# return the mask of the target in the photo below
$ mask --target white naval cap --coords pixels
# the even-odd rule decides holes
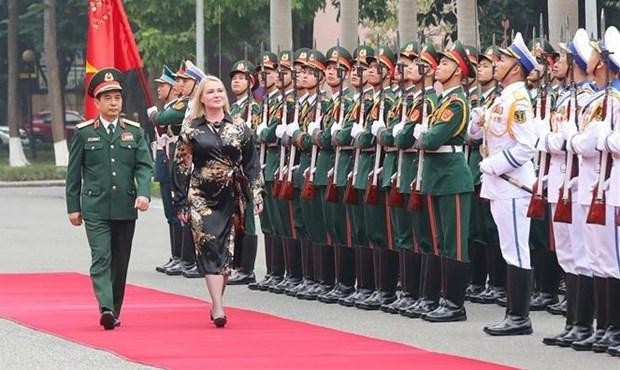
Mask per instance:
[[[525,68],[529,74],[533,69],[542,70],[540,65],[529,49],[526,45],[520,32],[518,32],[515,37],[512,43],[508,48],[504,49],[499,49],[502,53],[513,57],[517,59],[521,65]]]
[[[587,71],[587,64],[591,56],[593,49],[589,38],[585,29],[581,28],[576,31],[573,40],[569,43],[568,48],[573,56],[575,62],[583,71]]]
[[[605,48],[610,51],[609,60],[609,68],[616,74],[620,69],[620,33],[615,26],[611,26],[606,30],[604,38]]]
[[[185,74],[186,76],[199,82],[204,78],[206,77],[206,74],[192,62],[190,60],[186,60],[185,63]]]

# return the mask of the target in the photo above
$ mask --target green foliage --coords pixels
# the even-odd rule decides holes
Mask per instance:
[[[40,144],[36,146],[36,160],[33,158],[31,148],[25,146],[24,151],[31,165],[23,167],[9,167],[9,149],[8,145],[0,145],[0,181],[25,181],[48,180],[61,180],[65,178],[66,174],[66,168],[62,167],[56,167],[54,159],[53,144]]]

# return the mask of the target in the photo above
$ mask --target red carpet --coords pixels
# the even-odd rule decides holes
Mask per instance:
[[[353,369],[357,370],[398,369],[503,369],[499,365],[426,351],[400,344],[347,333],[246,310],[228,308],[229,325],[224,329],[215,329],[209,320],[209,306],[204,301],[136,286],[128,286],[121,328],[106,333],[98,324],[98,315],[89,277],[76,273],[48,273],[44,274],[0,274],[0,316],[32,328],[58,336],[80,344],[112,352],[129,360],[167,369]]]

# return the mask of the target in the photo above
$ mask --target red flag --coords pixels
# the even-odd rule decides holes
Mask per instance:
[[[97,1],[89,1],[88,7],[88,25],[86,57],[85,91],[88,87],[88,84],[94,73],[105,67],[114,67],[124,72],[137,68],[148,105],[152,105],[149,91],[146,86],[142,69],[142,63],[132,31],[121,0],[99,0]],[[86,92],[84,101],[85,109],[85,115],[87,119],[96,117],[97,111],[93,100]]]

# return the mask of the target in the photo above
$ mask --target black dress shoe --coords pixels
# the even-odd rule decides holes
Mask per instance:
[[[406,308],[398,312],[402,315],[411,318],[419,318],[426,314],[432,312],[439,307],[439,303],[437,301],[426,299],[422,299],[417,301],[419,302],[408,308]]]
[[[248,284],[248,288],[251,290],[266,290],[265,284],[268,282],[272,275],[266,274],[262,280],[257,282],[251,283]]]
[[[566,299],[563,299],[562,301],[556,304],[549,305],[544,309],[548,312],[554,315],[561,315],[566,316],[567,310],[567,304]]]
[[[444,322],[465,321],[467,318],[466,311],[464,306],[459,306],[450,301],[446,299],[442,299],[440,304],[436,309],[421,316],[423,320],[431,322]]]
[[[330,304],[338,303],[338,300],[344,298],[348,297],[354,293],[355,293],[355,289],[353,287],[340,284],[337,284],[332,290],[324,294],[322,294],[317,297],[318,301],[325,303]]]
[[[570,332],[561,338],[558,339],[557,344],[561,347],[571,347],[573,342],[578,342],[584,340],[588,338],[592,335],[593,331],[592,327],[588,326],[578,325],[574,325],[570,331]]]
[[[559,302],[557,294],[553,294],[544,292],[539,292],[537,295],[533,296],[530,302],[530,311],[541,311],[545,310],[547,306],[555,304]]]
[[[466,289],[465,293],[465,297],[466,299],[470,299],[470,297],[475,296],[485,291],[485,287],[481,285],[475,284],[470,284]]]
[[[292,278],[288,277],[280,280],[280,282],[276,284],[270,284],[268,288],[269,292],[277,294],[284,294],[286,290],[290,289],[302,283],[302,280],[297,278]]]
[[[173,276],[179,276],[183,274],[183,263],[179,260],[169,266],[165,271],[166,275]]]
[[[298,293],[296,296],[298,299],[307,300],[317,300],[319,296],[327,293],[333,290],[333,286],[326,285],[319,283],[314,286],[314,287],[303,292]]]
[[[204,274],[199,271],[197,265],[194,265],[194,266],[188,269],[184,269],[183,272],[183,276],[186,278],[203,278],[204,276]]]
[[[395,292],[381,290],[377,290],[373,295],[362,301],[355,302],[355,307],[366,310],[379,310],[382,305],[389,304],[393,302],[397,299]]]
[[[244,285],[252,283],[256,281],[255,275],[254,272],[252,272],[248,274],[240,271],[236,271],[227,281],[227,285]]]
[[[113,312],[111,311],[106,310],[101,313],[100,320],[100,325],[104,327],[105,330],[113,330],[115,327],[115,323],[116,319]]]
[[[595,352],[599,353],[606,352],[611,345],[612,347],[620,343],[620,328],[613,325],[609,325],[603,337],[598,341],[593,344],[592,349]]]
[[[485,291],[477,295],[469,297],[469,299],[471,302],[483,304],[489,304],[496,303],[497,299],[504,298],[506,293],[505,292],[505,288],[499,287],[489,286]]]
[[[120,327],[121,325],[121,321],[119,319],[115,319],[114,324],[115,327]]]
[[[276,286],[277,286],[285,280],[285,279],[283,276],[279,275],[272,275],[270,279],[265,285],[265,290],[271,292],[271,289]]]
[[[407,293],[401,295],[401,297],[395,301],[389,304],[385,304],[380,307],[381,311],[388,313],[394,314],[398,314],[400,309],[408,307],[412,305],[417,301],[414,297]]]
[[[588,351],[592,350],[593,345],[600,340],[605,334],[605,329],[596,329],[590,337],[584,340],[580,341],[573,342],[571,346],[574,350],[581,351]]]
[[[612,356],[616,357],[620,357],[620,344],[617,345],[608,347],[607,352],[609,354]]]
[[[549,337],[544,337],[542,341],[545,345],[559,345],[558,341],[563,337],[567,335],[571,330],[573,326],[571,325],[566,325],[563,331],[560,333],[556,335]]]
[[[361,288],[356,291],[356,292],[352,294],[347,297],[342,298],[338,300],[338,304],[348,307],[353,307],[357,301],[362,301],[364,300],[374,293],[374,291],[369,289]]]
[[[178,262],[178,260],[172,257],[167,261],[167,262],[161,265],[155,267],[155,270],[158,272],[162,273],[166,273],[166,270],[174,264]]]
[[[302,292],[308,289],[313,288],[316,283],[316,282],[306,279],[304,279],[301,284],[299,284],[289,289],[285,289],[285,294],[289,296],[296,297],[297,293]]]
[[[497,324],[492,325],[483,327],[484,332],[490,335],[495,336],[522,335],[527,335],[532,334],[533,331],[529,317],[516,316],[512,315],[506,315],[503,321]]]
[[[506,307],[507,305],[507,298],[505,294],[503,297],[500,297],[496,299],[495,303],[502,307]]]

